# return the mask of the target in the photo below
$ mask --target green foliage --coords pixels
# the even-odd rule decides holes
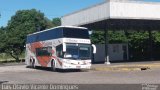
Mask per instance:
[[[109,43],[126,43],[127,42],[127,38],[124,31],[110,31],[108,32],[109,34]]]
[[[108,36],[109,34],[109,43],[123,43],[127,42],[127,37],[126,37],[124,32],[122,31],[109,31],[108,34],[109,32]],[[104,31],[93,31],[92,35],[91,36],[92,43],[99,44],[104,44],[105,43],[105,39],[104,35],[105,37]]]
[[[131,57],[131,59],[145,59],[149,58],[149,54],[148,50],[149,46],[148,48],[149,44],[149,35],[148,31],[133,31],[128,33],[128,38],[127,36],[129,44],[129,49]]]
[[[6,32],[4,27],[1,27],[0,30],[0,52],[4,52],[5,43],[6,39]]]
[[[145,46],[149,38],[149,35],[147,31],[143,31],[139,32],[130,32],[128,38],[129,43],[130,41],[131,47],[139,49],[140,48],[144,47],[144,44]]]
[[[44,29],[52,27],[53,25],[50,20],[45,17],[44,14],[39,11],[34,10],[36,9],[32,9],[30,10],[20,10],[16,12],[16,15],[12,16],[11,19],[8,24],[9,29],[16,29],[21,31],[22,29],[24,32],[25,33],[32,33],[36,31],[37,29],[37,31],[44,30]]]
[[[61,19],[59,18],[53,18],[52,21],[54,27],[62,25],[61,24]]]
[[[156,31],[152,32],[153,37],[155,42],[158,43],[160,43],[160,32],[159,31]]]
[[[25,47],[24,48],[26,40],[26,36],[31,33],[42,30],[52,27],[53,25],[50,20],[45,17],[44,14],[39,11],[34,10],[36,9],[32,9],[30,10],[21,10],[17,11],[15,15],[10,18],[12,19],[8,22],[8,26],[5,29],[5,31],[1,30],[0,34],[1,33],[0,37],[4,39],[2,40],[1,38],[0,45],[0,50],[3,50],[4,52],[9,54],[18,61],[19,59],[19,57],[22,53]]]
[[[104,32],[102,31],[93,31],[92,36],[91,34],[91,39],[92,43],[97,44],[104,44],[105,42],[104,36]]]

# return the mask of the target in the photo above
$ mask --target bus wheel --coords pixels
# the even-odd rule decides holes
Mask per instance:
[[[56,71],[55,62],[56,61],[52,60],[51,65],[51,70],[55,72]]]

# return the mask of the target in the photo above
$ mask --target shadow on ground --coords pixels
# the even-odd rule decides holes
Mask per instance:
[[[90,70],[86,70],[74,69],[64,69],[66,70],[60,69],[56,69],[56,71],[52,71],[52,69],[48,67],[38,67],[34,68],[28,67],[27,68],[35,69],[43,71],[55,72],[62,73],[67,73],[80,72],[88,72]]]

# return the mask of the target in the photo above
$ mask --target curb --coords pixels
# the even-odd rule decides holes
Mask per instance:
[[[117,68],[113,67],[105,67],[101,68],[103,67],[99,67],[97,68],[93,68],[90,70],[99,71],[140,71],[149,69],[151,68],[145,67],[140,67],[142,68],[138,67],[133,67],[135,68],[131,67],[115,67]]]
[[[122,65],[108,66],[104,66],[92,67],[91,70],[96,71],[141,71],[145,70],[154,69],[160,68],[160,63],[154,63],[150,64],[142,64],[128,65]]]

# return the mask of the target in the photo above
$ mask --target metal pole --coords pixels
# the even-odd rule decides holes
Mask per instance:
[[[109,40],[108,29],[107,28],[109,27],[106,27],[105,34],[105,64],[110,65],[112,63],[110,63],[108,50]]]

